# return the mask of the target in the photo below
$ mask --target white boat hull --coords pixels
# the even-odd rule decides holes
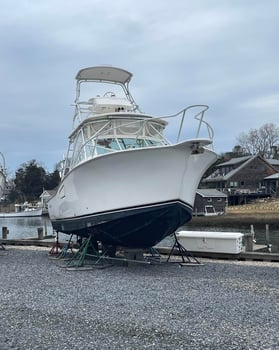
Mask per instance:
[[[56,193],[48,202],[49,215],[54,228],[59,232],[74,233],[85,236],[92,235],[103,243],[117,245],[133,247],[143,247],[152,246],[174,231],[179,227],[191,219],[196,190],[202,176],[206,170],[216,159],[216,153],[204,147],[204,153],[192,153],[193,143],[197,143],[198,139],[170,146],[146,148],[113,153],[97,157],[81,164],[76,167],[65,176]],[[207,145],[209,140],[200,140],[201,144]]]

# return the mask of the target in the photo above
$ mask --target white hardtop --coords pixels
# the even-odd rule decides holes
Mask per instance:
[[[90,67],[82,69],[77,73],[76,78],[78,80],[92,81],[107,82],[126,84],[130,81],[132,77],[132,73],[131,73],[127,71],[116,67],[108,66],[98,66],[94,67]]]
[[[100,122],[104,122],[115,121],[119,128],[121,125],[128,126],[136,125],[139,121],[152,121],[155,123],[160,124],[163,128],[169,123],[161,118],[156,118],[151,115],[140,113],[135,113],[132,115],[129,113],[118,112],[109,114],[107,113],[92,115],[87,118],[83,120],[74,128],[69,136],[70,139],[74,137],[85,125],[94,124]],[[112,127],[111,132],[114,128]]]

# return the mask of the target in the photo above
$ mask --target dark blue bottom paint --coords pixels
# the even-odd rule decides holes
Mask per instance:
[[[160,203],[152,205],[134,208],[129,208],[107,213],[102,213],[91,215],[66,219],[52,220],[53,228],[58,232],[63,232],[67,234],[75,234],[86,237],[93,235],[94,239],[108,245],[112,245],[133,248],[147,248],[153,246],[169,235],[175,232],[182,225],[191,220],[192,214],[192,207],[180,201],[174,201],[166,203]]]

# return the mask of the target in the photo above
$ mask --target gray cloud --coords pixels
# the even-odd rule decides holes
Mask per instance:
[[[5,155],[8,168],[13,172],[21,163],[34,159],[41,161],[51,172],[67,147],[67,136],[71,128],[75,84],[74,77],[79,69],[100,64],[111,64],[131,71],[135,75],[130,85],[133,95],[144,111],[158,115],[174,113],[189,104],[202,103],[210,106],[207,119],[215,129],[215,148],[219,153],[231,150],[241,132],[258,127],[269,122],[278,123],[278,97],[279,93],[278,74],[278,47],[277,43],[279,2],[275,0],[264,2],[259,0],[231,1],[212,0],[208,1],[161,1],[159,5],[145,0],[139,3],[126,0],[110,1],[78,1],[68,0],[39,2],[34,0],[1,2],[0,25],[0,62],[1,84],[0,88],[2,113],[1,120],[2,132],[0,150]]]

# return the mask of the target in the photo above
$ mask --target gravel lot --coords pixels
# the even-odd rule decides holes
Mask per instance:
[[[222,349],[226,350],[235,349],[279,349],[278,313],[279,291],[278,280],[279,274],[278,263],[200,260],[204,265],[180,267],[176,264],[115,266],[104,269],[98,269],[86,271],[69,271],[61,267],[65,262],[49,260],[46,248],[8,247],[5,253],[0,250],[0,349],[33,349],[69,349],[73,350],[94,349],[102,350],[111,349],[196,349]]]

